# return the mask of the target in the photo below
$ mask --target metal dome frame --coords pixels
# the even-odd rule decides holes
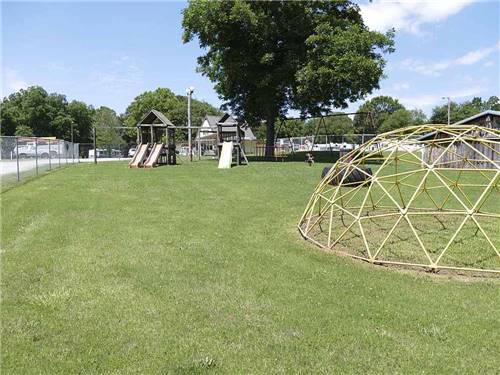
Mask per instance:
[[[299,221],[298,228],[303,237],[326,250],[330,250],[371,263],[423,268],[435,271],[442,269],[500,273],[500,205],[485,203],[500,201],[500,130],[473,125],[439,125],[427,124],[399,129],[379,135],[340,158],[316,187]],[[454,242],[468,224],[475,226],[475,238],[481,237],[480,251],[487,253],[494,266],[488,265],[466,264],[450,261],[447,254],[457,246]],[[426,234],[417,228],[419,223],[428,224],[436,219],[452,236],[445,238],[445,229],[433,229],[434,236],[446,241],[433,251],[422,239]],[[408,249],[409,256],[399,256],[390,242],[398,241],[391,238],[403,222],[407,227],[406,238],[416,240],[416,244]],[[367,228],[374,222],[378,224],[385,221],[394,220],[385,228],[367,234]],[[351,183],[349,177],[353,173],[363,177],[361,182]],[[373,173],[366,169],[367,165],[378,166]],[[460,251],[466,251],[463,244]],[[494,212],[488,210],[491,205]]]

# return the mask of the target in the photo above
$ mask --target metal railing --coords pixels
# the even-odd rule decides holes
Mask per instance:
[[[21,181],[27,178],[34,177],[47,171],[71,164],[78,163],[79,144],[51,138],[33,137],[0,136],[0,179],[2,188],[7,185]]]

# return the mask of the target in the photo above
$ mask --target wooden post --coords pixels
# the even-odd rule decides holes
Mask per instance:
[[[175,165],[176,165],[176,153],[175,136],[175,129],[172,129],[170,136],[172,138],[171,142],[172,146],[171,153],[172,151],[172,164]]]
[[[96,129],[97,128],[93,127],[93,139],[94,155],[94,164],[97,164],[97,157],[96,140]]]
[[[326,128],[326,124],[324,120],[324,116],[323,118],[322,116],[321,121],[323,121],[323,125],[325,130],[326,138],[327,142],[328,142],[330,154],[333,159],[333,151],[331,146],[331,142],[327,127]]]
[[[19,153],[18,148],[19,146],[18,141],[18,137],[16,137],[16,155],[17,173],[17,181],[20,181],[20,177],[19,162]],[[50,149],[49,151],[49,156],[50,154]]]
[[[48,140],[48,147],[49,153],[48,151],[49,163],[49,170],[53,169],[51,167],[51,155],[50,140]]]
[[[192,92],[191,88],[189,89],[188,90],[188,102],[187,113],[188,119],[187,117],[188,123],[188,148],[189,158],[192,163],[192,138],[191,119],[191,98]]]
[[[36,166],[35,164],[36,170],[36,174],[38,177],[39,172],[38,165],[38,138],[35,138],[35,160]]]
[[[72,122],[71,125],[71,136],[72,152],[72,163],[74,163],[74,127]],[[66,165],[67,163],[67,154],[66,156]]]
[[[198,160],[201,160],[201,136],[199,128],[197,133],[198,143]]]

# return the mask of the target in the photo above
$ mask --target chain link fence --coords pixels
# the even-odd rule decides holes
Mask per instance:
[[[79,152],[78,156],[80,162],[92,162],[95,160],[101,161],[112,160],[128,160],[132,158],[135,153],[137,145],[136,143],[113,143],[99,144],[94,148],[94,143],[79,143]]]
[[[71,164],[78,163],[79,147],[78,143],[73,143],[62,140],[34,137],[0,136],[0,176],[2,189],[5,187],[31,177],[34,177],[47,171]]]

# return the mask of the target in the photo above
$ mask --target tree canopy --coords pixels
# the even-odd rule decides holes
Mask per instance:
[[[113,109],[103,106],[95,109],[94,119],[94,123],[96,130],[96,139],[97,147],[103,147],[107,145],[120,145],[125,143],[123,137],[122,138],[123,131],[117,127],[122,126],[121,120]]]
[[[500,99],[496,96],[492,96],[488,99],[483,101],[481,97],[474,97],[472,100],[459,103],[452,101],[450,105],[450,122],[453,123],[472,116],[488,109],[500,111]],[[444,105],[437,106],[433,108],[431,117],[430,119],[432,123],[437,123],[446,124],[447,122],[448,104],[442,104]]]
[[[243,0],[218,1],[191,0],[183,13],[184,43],[196,37],[206,54],[198,58],[198,70],[215,83],[215,89],[228,107],[238,116],[245,118],[251,124],[260,124],[261,120],[266,120],[267,142],[270,146],[274,139],[275,119],[284,117],[289,109],[296,109],[304,115],[317,115],[330,111],[331,107],[344,108],[351,102],[361,99],[378,87],[386,63],[382,55],[393,51],[393,32],[383,33],[371,31],[364,25],[358,6],[350,1],[247,1]]]

